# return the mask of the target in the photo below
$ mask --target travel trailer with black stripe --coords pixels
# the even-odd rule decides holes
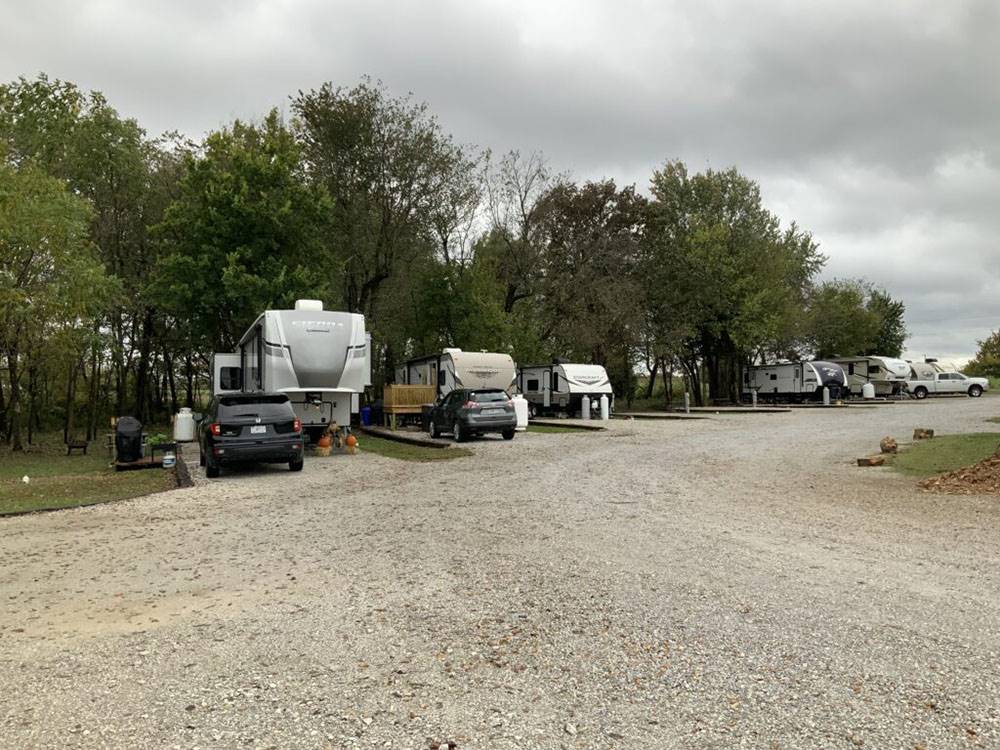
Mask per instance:
[[[801,361],[749,366],[743,369],[742,397],[744,401],[750,402],[755,391],[760,401],[797,403],[823,400],[823,388],[829,388],[830,398],[834,400],[846,398],[851,393],[845,370],[838,364],[826,361]]]
[[[511,356],[505,353],[464,351],[459,348],[446,348],[441,353],[409,360],[395,371],[395,383],[403,385],[434,385],[438,401],[455,389],[499,389],[511,393],[515,384],[516,366]]]
[[[371,382],[371,337],[366,333],[364,315],[324,310],[322,302],[314,300],[297,300],[294,310],[267,310],[260,315],[241,338],[236,352],[214,354],[212,367],[214,396],[237,392],[266,392],[287,394],[305,433],[317,440],[332,422],[342,427],[351,425],[351,414],[359,413],[360,395]]]
[[[902,359],[880,356],[868,356],[866,357],[836,358],[830,361],[840,365],[846,372],[851,395],[859,397],[863,395],[862,389],[866,383],[871,383],[875,390],[875,396],[888,397],[897,395],[904,391],[906,383],[910,375],[910,364]]]
[[[530,416],[538,416],[562,413],[574,415],[580,412],[583,397],[588,396],[595,409],[602,395],[606,395],[613,410],[614,393],[605,368],[601,365],[587,364],[576,364],[558,360],[551,364],[519,367],[518,372],[518,388],[528,402]]]

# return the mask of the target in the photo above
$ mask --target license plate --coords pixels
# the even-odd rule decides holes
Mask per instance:
[[[505,409],[495,408],[486,408],[488,409],[483,409],[482,414],[485,416],[497,416],[505,414]]]
[[[266,433],[267,429],[266,425],[254,425],[250,427],[251,434],[262,434]]]

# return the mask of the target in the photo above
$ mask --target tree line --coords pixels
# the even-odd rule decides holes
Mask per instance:
[[[741,367],[748,362],[784,357],[901,353],[905,336],[903,304],[862,280],[817,281],[825,260],[809,232],[793,224],[785,226],[764,206],[758,184],[735,169],[692,172],[681,161],[667,161],[651,175],[648,195],[609,179],[581,182],[554,171],[540,152],[498,154],[454,140],[424,104],[367,79],[347,88],[329,84],[293,95],[287,121],[274,109],[257,122],[235,121],[195,142],[175,132],[152,137],[134,120],[120,115],[102,95],[44,75],[0,85],[0,438],[19,450],[40,430],[61,428],[67,438],[95,436],[108,416],[128,413],[148,422],[204,399],[210,353],[230,349],[263,309],[289,307],[299,298],[321,298],[328,308],[362,312],[373,337],[376,389],[404,359],[450,346],[507,351],[524,364],[560,357],[603,364],[626,400],[641,386],[651,396],[658,378],[684,377],[696,400],[737,400]]]

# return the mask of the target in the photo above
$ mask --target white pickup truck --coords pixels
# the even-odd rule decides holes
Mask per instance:
[[[907,389],[916,399],[923,399],[930,395],[955,394],[964,393],[971,397],[980,397],[988,388],[989,382],[986,378],[970,377],[958,372],[942,372],[926,366],[918,368],[914,366],[911,372],[911,377],[907,382]]]

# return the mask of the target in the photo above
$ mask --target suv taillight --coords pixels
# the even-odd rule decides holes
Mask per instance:
[[[293,422],[293,431],[297,433],[301,432],[302,426],[301,420],[297,417]]]
[[[472,400],[466,402],[462,408],[469,409],[479,408],[480,404]]]
[[[213,436],[221,436],[221,425],[218,423],[210,423],[210,430]]]

